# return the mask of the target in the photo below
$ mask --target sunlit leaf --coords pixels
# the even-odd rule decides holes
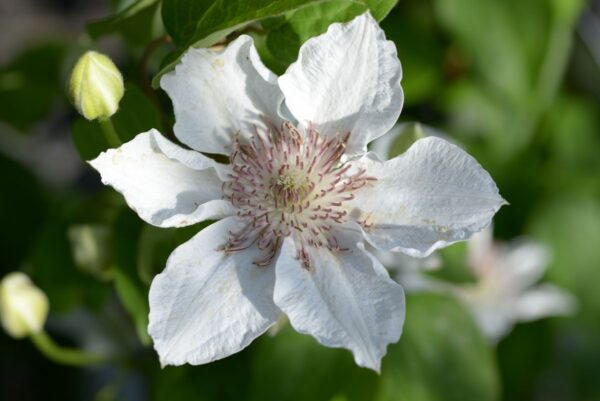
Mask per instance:
[[[368,10],[378,19],[384,18],[398,0],[386,0],[382,1],[368,0],[281,0],[277,1],[257,0],[219,0],[213,1],[201,0],[165,0],[163,4],[163,19],[167,30],[174,40],[184,50],[188,47],[208,47],[231,33],[257,21],[277,17],[274,21],[267,23],[263,33],[273,31],[266,43],[270,51],[274,51],[272,67],[279,72],[296,58],[300,45],[309,38],[324,32],[331,23],[347,21],[353,17]],[[172,69],[179,59],[175,59],[160,71],[151,84],[156,88],[162,75]]]
[[[320,0],[280,0],[276,1],[264,0],[165,0],[162,7],[163,21],[168,32],[176,43],[186,48],[194,43],[196,47],[204,47],[214,43],[227,34],[247,24],[263,18],[270,17],[294,10]]]

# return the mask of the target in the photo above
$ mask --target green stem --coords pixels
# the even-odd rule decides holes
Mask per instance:
[[[90,353],[83,351],[64,347],[56,344],[48,334],[43,331],[32,334],[30,338],[36,347],[49,359],[57,363],[69,365],[82,366],[99,365],[107,363],[110,359],[106,356]]]
[[[100,126],[107,141],[112,148],[119,148],[122,144],[120,137],[118,135],[110,118],[100,119],[97,120]]]

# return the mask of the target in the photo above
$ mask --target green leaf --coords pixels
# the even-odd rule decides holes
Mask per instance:
[[[169,255],[180,245],[188,240],[211,223],[207,221],[187,227],[166,229],[144,224],[140,237],[138,251],[138,273],[140,278],[145,284],[149,285],[156,274],[160,273],[165,267]]]
[[[46,44],[33,47],[20,55],[8,65],[0,67],[0,120],[5,122],[20,130],[25,131],[33,124],[45,117],[55,102],[63,93],[60,74],[65,47],[59,44]]]
[[[538,63],[542,57],[548,28],[547,21],[547,8],[540,5],[538,0],[523,2],[521,7],[510,7],[516,1],[488,0],[440,0],[435,3],[440,20],[455,35],[468,57],[472,57],[478,69],[488,82],[504,94],[517,99],[524,96],[531,87],[530,66],[533,62]],[[519,26],[520,15],[518,8],[529,8],[527,15],[527,25],[523,26],[525,33]]]
[[[160,273],[166,265],[166,261],[171,252],[175,249],[176,245],[175,241],[176,229],[168,229],[145,225],[142,230],[139,241],[138,256],[138,263],[137,268],[139,277],[144,284],[149,285],[156,274]]]
[[[346,22],[368,10],[365,4],[351,2],[347,0],[335,0],[310,5],[287,15],[273,19],[269,23],[276,26],[267,33],[266,43],[267,48],[276,64],[269,66],[279,73],[283,72],[289,65],[297,59],[300,47],[307,39],[325,32],[330,24],[337,22]]]
[[[119,110],[112,118],[115,128],[119,135],[122,142],[126,142],[132,139],[138,134],[149,130],[152,128],[161,129],[161,124],[160,117],[156,108],[144,94],[134,85],[128,84],[125,88],[125,94],[120,104]],[[83,160],[90,160],[95,158],[103,151],[109,148],[108,144],[97,121],[88,121],[81,117],[74,121],[72,128],[72,135],[75,146]]]
[[[211,45],[231,32],[240,28],[245,25],[263,18],[270,17],[294,10],[320,0],[280,0],[276,1],[268,0],[164,0],[162,9],[163,21],[168,32],[176,43],[184,47],[194,44],[194,47],[205,47]]]
[[[269,54],[262,52],[268,65],[277,72],[281,72],[296,58],[301,44],[309,38],[324,32],[332,22],[346,22],[369,9],[377,20],[383,19],[396,4],[398,0],[286,0],[274,1],[260,0],[246,1],[242,0],[232,1],[219,0],[215,1],[173,0],[165,0],[163,6],[163,18],[165,25],[175,42],[186,48],[190,46],[197,47],[208,47],[232,32],[259,20],[264,20],[263,28],[268,34],[266,43]],[[174,68],[179,60],[179,56],[161,70],[153,80],[152,85],[157,89],[161,76]]]
[[[136,0],[130,5],[114,15],[104,19],[87,24],[86,28],[91,37],[95,40],[103,36],[113,34],[119,34],[131,43],[142,45],[147,45],[149,41],[163,34],[163,28],[160,19],[160,0]]]
[[[592,194],[578,193],[573,189],[560,195],[555,196],[539,206],[533,215],[528,232],[549,246],[552,251],[553,259],[546,274],[549,280],[570,291],[578,297],[579,303],[579,316],[594,326],[600,332],[600,324],[597,317],[600,312],[600,293],[597,288],[597,284],[600,280],[600,249],[597,245],[600,235],[600,205],[597,195]]]
[[[263,0],[163,0],[162,11],[162,16],[165,27],[175,43],[179,45],[182,49],[177,57],[169,56],[172,61],[160,70],[158,74],[152,79],[152,85],[155,89],[159,87],[160,79],[164,74],[174,69],[184,51],[189,47],[208,47],[214,44],[234,31],[259,20],[289,12],[310,4],[325,0],[281,0],[275,1]]]
[[[597,103],[591,100],[567,95],[563,95],[553,104],[544,123],[542,130],[548,137],[548,147],[554,161],[549,167],[556,170],[552,180],[562,189],[564,184],[572,181],[574,175],[582,179],[585,175],[596,177],[596,173],[600,167],[600,159],[597,154],[600,147],[600,138],[597,134],[600,130],[600,117],[598,113]],[[558,174],[561,180],[556,180]]]
[[[273,337],[263,335],[256,347],[254,366],[252,370],[252,387],[250,401],[329,401],[335,398],[347,400],[366,401],[371,399],[377,383],[377,375],[372,371],[356,366],[350,353],[346,350],[327,348],[321,345],[312,337],[295,332],[288,324]]]
[[[149,307],[148,302],[148,292],[149,288],[139,279],[137,271],[138,245],[143,223],[134,212],[124,208],[122,213],[118,218],[115,224],[114,235],[114,242],[116,258],[116,265],[114,269],[114,282],[116,291],[124,307],[130,315],[133,321],[140,340],[144,345],[150,345],[150,338],[147,333]]]
[[[110,147],[103,134],[97,122],[93,121],[90,122],[82,117],[78,117],[74,122],[71,128],[73,142],[82,160],[91,160],[98,156],[102,152],[106,150]]]
[[[0,171],[2,171],[2,185],[6,188],[0,198],[0,220],[6,229],[0,232],[0,272],[5,273],[19,269],[29,252],[42,227],[41,223],[46,215],[47,203],[46,195],[34,175],[20,164],[0,153]]]
[[[102,305],[108,294],[109,286],[99,282],[94,278],[78,269],[74,263],[71,246],[67,233],[72,220],[68,209],[76,205],[64,199],[51,207],[32,248],[28,266],[31,270],[32,279],[46,292],[50,300],[51,310],[55,312],[66,312],[75,308],[84,306],[97,309]]]
[[[438,0],[434,3],[441,22],[452,34],[456,42],[447,69],[455,69],[452,75],[470,74],[466,78],[474,88],[471,94],[483,99],[496,115],[493,121],[501,127],[486,127],[478,132],[489,135],[490,153],[504,162],[527,144],[538,126],[540,119],[551,104],[562,81],[573,39],[573,31],[582,2],[578,0],[533,0],[524,2],[519,0]],[[452,102],[452,113],[465,114],[465,110],[474,110],[478,108],[476,103],[459,105]],[[457,115],[452,120],[459,122],[465,121],[465,116]],[[468,128],[458,126],[456,131],[464,131]]]
[[[386,19],[382,21],[381,26],[385,32],[388,39],[393,41],[396,45],[403,72],[402,85],[404,92],[405,107],[424,102],[429,99],[435,99],[442,86],[442,69],[444,54],[444,50],[439,40],[438,27],[432,20],[432,11],[430,2],[402,2],[394,8]]]
[[[380,401],[462,401],[466,400],[491,401],[499,399],[499,386],[496,366],[491,348],[479,332],[467,311],[453,297],[436,294],[415,294],[407,296],[407,309],[403,335],[398,343],[389,347],[388,354],[383,361],[381,384],[375,400]]]
[[[173,367],[169,366],[163,369],[155,369],[154,376],[151,381],[153,400],[160,401],[211,401],[234,400],[247,400],[251,374],[251,358],[254,345],[250,345],[250,347],[222,360],[215,361],[205,365],[195,366],[188,365]]]

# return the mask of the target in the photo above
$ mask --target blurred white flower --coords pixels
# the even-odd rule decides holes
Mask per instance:
[[[482,330],[491,341],[496,342],[508,333],[517,322],[531,321],[550,316],[570,314],[575,308],[575,300],[570,294],[550,284],[534,285],[543,275],[550,261],[549,249],[543,245],[532,241],[517,240],[507,244],[494,243],[491,227],[474,236],[468,244],[468,263],[476,279],[476,284],[455,287],[454,291],[466,304],[471,309],[478,324]]]
[[[275,323],[283,312],[297,331],[313,335],[322,345],[350,349],[358,365],[378,370],[388,344],[399,340],[404,320],[404,293],[377,259],[365,249],[365,241],[378,248],[427,257],[433,250],[467,238],[484,228],[504,202],[489,174],[464,151],[436,137],[419,140],[402,156],[383,162],[373,153],[365,153],[367,144],[391,129],[402,108],[401,69],[396,50],[370,14],[363,14],[347,24],[333,24],[326,33],[305,42],[298,58],[279,79],[261,63],[251,38],[243,34],[220,52],[190,48],[176,68],[162,78],[161,84],[173,101],[176,119],[175,136],[193,150],[182,149],[153,130],[143,133],[121,147],[104,153],[90,163],[101,173],[103,182],[122,192],[129,205],[147,222],[162,227],[182,227],[210,219],[221,219],[172,252],[164,272],[154,279],[150,292],[149,332],[163,365],[204,364],[242,350]],[[230,165],[219,164],[199,152],[229,155]]]
[[[0,320],[5,331],[11,336],[15,338],[22,338],[41,331],[42,330],[47,318],[49,306],[48,300],[44,292],[34,285],[31,281],[28,276],[20,272],[13,272],[5,276],[0,283]]]
[[[398,252],[383,251],[375,248],[370,248],[370,250],[390,272],[392,276],[407,292],[411,292],[445,290],[448,285],[444,282],[435,280],[423,273],[430,271],[435,271],[442,267],[442,261],[438,253],[433,253],[423,258],[417,258]]]

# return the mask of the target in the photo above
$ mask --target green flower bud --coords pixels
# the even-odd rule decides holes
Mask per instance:
[[[49,304],[46,295],[37,287],[33,284],[27,275],[19,272],[14,272],[5,276],[0,283],[0,322],[7,333],[14,338],[22,338],[41,331],[45,323],[48,314]]]
[[[69,91],[72,102],[82,116],[89,120],[102,119],[108,118],[117,112],[120,101],[124,93],[124,87],[122,75],[109,57],[94,51],[88,51],[78,60],[72,72],[69,85]]]

